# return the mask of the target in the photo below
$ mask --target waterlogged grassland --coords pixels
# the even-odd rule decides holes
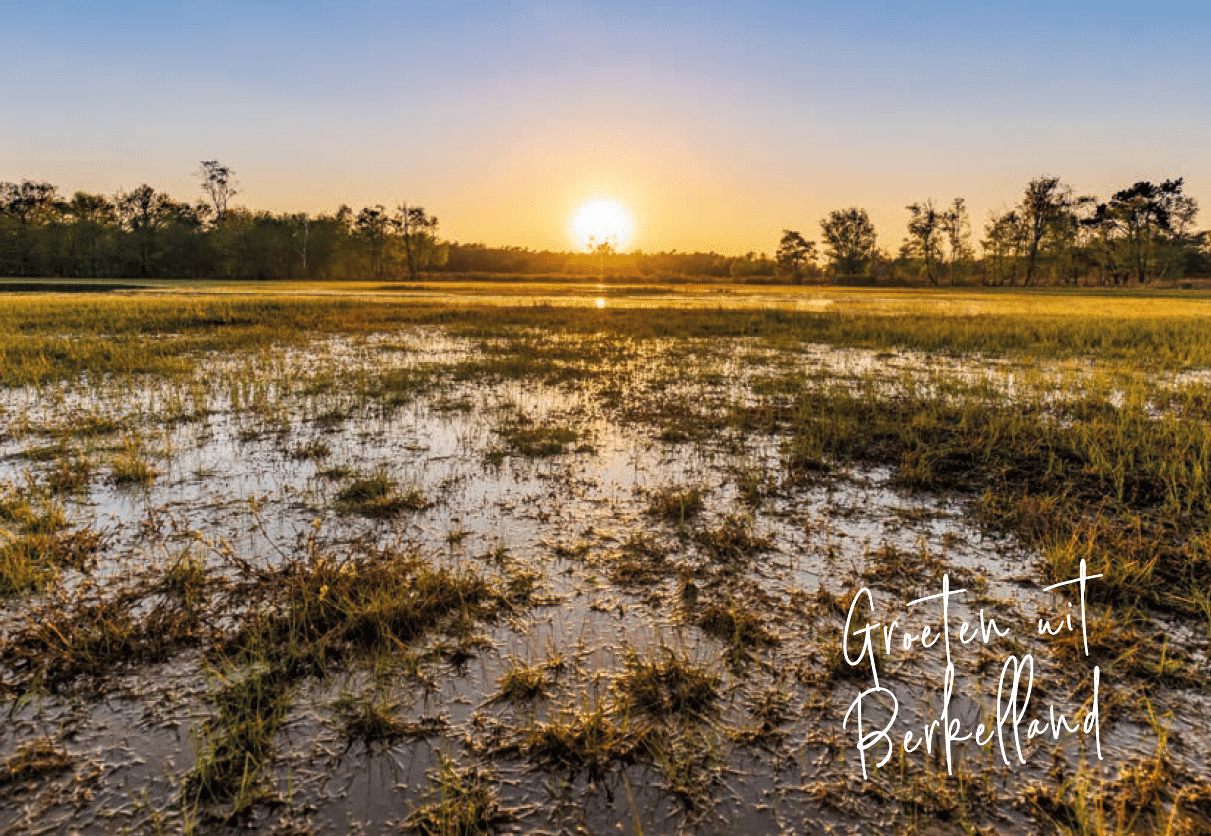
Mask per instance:
[[[68,294],[21,294],[3,299],[5,318],[0,324],[0,368],[7,383],[17,385],[108,373],[177,375],[187,373],[211,353],[305,343],[318,333],[367,334],[414,325],[443,325],[453,334],[472,337],[493,336],[531,327],[573,334],[624,334],[636,337],[757,337],[768,343],[812,341],[834,345],[1049,358],[1096,357],[1102,361],[1124,361],[1140,368],[1168,370],[1211,367],[1211,336],[1202,325],[1211,314],[1211,298],[1186,292],[1119,294],[992,291],[857,290],[706,288],[678,307],[636,292],[607,299],[588,286],[583,297],[568,293],[551,299],[573,304],[540,304],[530,298],[531,286],[476,285],[463,295],[444,286],[439,298],[410,298],[406,289],[374,296],[337,292],[346,285],[333,285],[322,295],[283,287],[282,292],[180,289],[148,295]],[[811,299],[810,311],[793,310],[796,298]]]
[[[669,293],[614,293],[602,306],[477,299],[419,298],[422,289],[342,296],[345,287],[214,294],[178,289],[138,295],[15,296],[1,300],[0,692],[9,720],[0,739],[0,828],[149,832],[341,832],[352,826],[428,833],[737,831],[1196,833],[1211,827],[1209,646],[1211,642],[1210,341],[1197,297],[803,290],[826,308],[650,307]],[[995,711],[997,677],[1006,654],[1033,653],[1038,667],[1031,716],[1089,713],[1093,664],[1100,666],[1100,762],[1090,736],[1035,737],[1007,767],[995,743],[957,746],[952,770],[939,750],[900,754],[864,779],[846,709],[871,682],[869,663],[847,665],[839,641],[855,590],[871,589],[875,619],[913,630],[940,620],[905,604],[940,590],[943,574],[967,593],[952,603],[951,622],[992,617],[1013,634],[956,651],[957,714],[966,727]],[[923,730],[940,709],[944,655],[878,643],[879,680],[900,698],[896,732]],[[1087,657],[1078,631],[1039,637],[1038,618],[1061,622],[1080,596],[1043,587],[1073,577],[1088,565]]]

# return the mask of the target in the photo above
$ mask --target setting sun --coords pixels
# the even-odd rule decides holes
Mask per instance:
[[[597,199],[585,203],[579,207],[572,217],[569,226],[570,233],[576,245],[581,248],[589,246],[590,239],[596,243],[610,242],[617,250],[624,251],[630,244],[634,235],[634,223],[630,212],[618,201],[610,199]]]

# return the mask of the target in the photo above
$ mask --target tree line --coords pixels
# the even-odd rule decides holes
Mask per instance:
[[[438,220],[420,207],[401,203],[392,210],[376,204],[356,212],[344,205],[331,214],[275,213],[228,206],[239,190],[231,169],[215,161],[203,161],[198,173],[205,199],[191,203],[177,200],[147,184],[109,196],[79,191],[65,199],[53,184],[41,182],[0,183],[0,275],[72,278],[140,277],[145,278],[296,279],[396,279],[443,266],[448,246],[437,239]]]
[[[754,282],[912,282],[1006,286],[1065,284],[1117,286],[1211,275],[1207,233],[1194,230],[1198,204],[1184,193],[1183,179],[1137,183],[1102,200],[1077,194],[1054,176],[1034,178],[1015,207],[990,214],[977,252],[964,199],[937,206],[931,198],[908,205],[907,234],[894,256],[878,245],[876,230],[864,208],[835,209],[820,220],[820,244],[795,230],[785,230],[774,256],[750,252],[738,257],[699,252],[621,253],[601,244],[581,253],[448,242],[438,238],[438,220],[423,208],[403,202],[390,209],[381,204],[314,215],[255,211],[230,204],[241,190],[229,166],[204,160],[197,172],[202,199],[182,202],[146,184],[108,196],[78,191],[68,199],[50,182],[0,182],[0,276],[75,278],[165,278],[375,280],[417,279],[422,273],[638,277],[659,280],[699,277]]]
[[[1113,193],[1105,200],[1077,194],[1056,176],[1042,176],[1029,181],[1019,202],[1010,209],[991,213],[976,257],[965,201],[958,197],[945,207],[937,207],[932,199],[908,205],[907,234],[894,258],[876,246],[876,231],[865,210],[855,207],[833,211],[820,221],[823,262],[817,258],[816,243],[794,230],[784,230],[776,258],[779,273],[796,281],[825,278],[833,280],[918,280],[935,285],[980,283],[991,286],[1088,285],[1115,287],[1211,275],[1211,257],[1207,232],[1194,229],[1198,203],[1186,194],[1182,177],[1157,183],[1142,181]]]

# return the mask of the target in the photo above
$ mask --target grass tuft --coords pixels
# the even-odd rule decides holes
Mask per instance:
[[[771,646],[779,643],[778,637],[767,630],[760,615],[748,606],[737,600],[733,599],[726,602],[708,601],[699,608],[696,624],[705,632],[739,649],[749,649],[761,646]]]
[[[419,489],[411,489],[401,494],[396,483],[385,474],[380,473],[370,477],[357,479],[338,492],[336,499],[338,507],[345,513],[354,513],[373,518],[385,518],[394,516],[406,511],[415,512],[427,508],[429,504]]]
[[[703,490],[697,486],[687,488],[667,487],[653,492],[648,507],[648,514],[682,525],[699,514],[704,509]]]
[[[357,697],[346,691],[333,703],[333,708],[340,719],[343,731],[348,738],[361,741],[366,744],[395,741],[416,735],[416,725],[400,719],[397,714],[401,704],[374,693],[367,693]]]
[[[543,666],[529,665],[515,661],[511,664],[509,670],[498,680],[499,690],[494,700],[498,701],[521,702],[533,701],[544,696],[549,685]]]
[[[578,711],[563,711],[545,722],[536,723],[523,732],[523,749],[531,760],[544,769],[555,769],[576,774],[585,771],[591,780],[598,780],[612,766],[634,763],[644,748],[647,735],[642,731],[614,721],[605,702],[599,700]]]
[[[631,651],[626,660],[626,669],[615,685],[628,707],[656,716],[673,715],[688,717],[699,717],[713,713],[719,696],[720,676],[710,672],[703,666],[665,646],[657,659],[643,659]]]
[[[430,773],[430,784],[425,793],[421,804],[404,821],[404,830],[424,836],[472,836],[497,832],[501,826],[511,821],[513,817],[501,808],[497,795],[486,772],[476,767],[460,768],[451,757],[441,754],[438,767]]]
[[[142,457],[135,453],[130,453],[117,456],[111,462],[110,480],[114,485],[125,486],[143,486],[151,484],[158,474]]]
[[[49,738],[41,738],[23,745],[0,763],[0,788],[7,787],[57,774],[70,768],[73,761],[67,752],[55,746]]]
[[[514,453],[527,457],[546,457],[564,453],[569,445],[579,437],[575,431],[566,427],[552,426],[533,426],[526,423],[519,423],[506,426],[496,431]]]

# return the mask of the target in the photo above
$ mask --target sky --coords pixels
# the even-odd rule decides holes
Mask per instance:
[[[8,71],[0,90],[0,180],[46,180],[62,189],[112,192],[146,182],[181,199],[199,199],[198,162],[215,158],[233,168],[241,190],[234,202],[256,210],[330,212],[340,206],[419,204],[439,218],[442,237],[464,242],[569,250],[571,216],[588,200],[613,199],[631,211],[636,231],[626,249],[773,253],[784,228],[819,240],[819,219],[832,209],[859,205],[872,215],[882,248],[894,253],[903,237],[909,202],[966,198],[977,240],[990,212],[1014,205],[1030,178],[1055,174],[1079,193],[1104,197],[1139,180],[1186,177],[1186,191],[1206,209],[1199,226],[1211,226],[1211,2],[1067,0],[1057,12],[1050,1],[702,2],[300,2],[169,0],[100,3],[0,0],[0,29]]]

